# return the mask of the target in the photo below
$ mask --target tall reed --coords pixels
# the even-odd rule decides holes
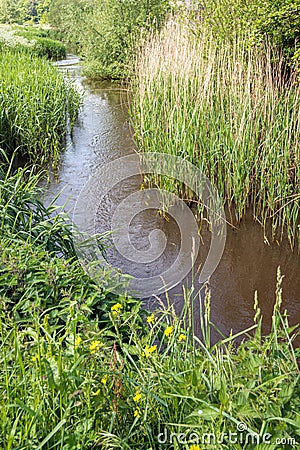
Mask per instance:
[[[80,94],[76,90],[70,81],[65,80],[58,70],[45,60],[17,51],[9,51],[3,50],[0,54],[0,147],[10,156],[15,150],[18,155],[27,157],[31,163],[41,166],[50,160],[55,168],[58,164],[60,151],[63,143],[63,138],[67,129],[68,120],[72,126],[77,115],[81,100]]]
[[[286,229],[292,246],[300,244],[299,221],[300,186],[300,104],[299,87],[294,78],[287,79],[280,56],[267,43],[259,48],[251,47],[238,37],[219,45],[204,23],[196,30],[187,23],[179,23],[172,18],[161,33],[152,36],[143,46],[136,68],[136,76],[133,84],[134,94],[132,110],[132,119],[139,148],[146,152],[163,152],[178,155],[192,162],[202,170],[218,188],[225,202],[234,213],[236,221],[240,221],[248,207],[253,207],[253,216],[261,222],[265,230],[268,223],[272,225],[272,238],[280,238]],[[174,182],[167,181],[164,186],[174,187]],[[190,199],[193,193],[184,192]]]

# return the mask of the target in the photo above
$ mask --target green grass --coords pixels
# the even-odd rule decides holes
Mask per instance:
[[[237,432],[237,423],[245,423],[248,431],[239,435],[238,445],[225,439],[222,445],[210,447],[234,450],[254,448],[246,444],[250,432],[269,436],[268,448],[283,448],[274,441],[284,438],[290,442],[289,448],[296,448],[299,440],[299,373],[297,365],[300,350],[295,348],[296,329],[289,326],[286,313],[280,314],[282,299],[281,284],[282,278],[279,270],[271,333],[263,338],[261,331],[261,317],[256,297],[254,304],[254,325],[237,336],[222,337],[217,344],[211,345],[210,299],[207,293],[205,300],[192,290],[184,290],[183,311],[177,316],[170,301],[152,313],[143,310],[141,303],[124,295],[117,296],[105,291],[106,280],[113,275],[108,272],[99,274],[100,284],[89,278],[76,258],[68,220],[61,213],[53,217],[54,207],[45,208],[39,200],[38,177],[23,169],[14,174],[10,171],[1,173],[0,192],[1,223],[0,228],[0,445],[3,450],[62,449],[66,450],[119,449],[196,450],[192,443],[180,444],[175,437],[169,440],[172,433],[196,433],[200,440],[211,432],[220,440],[222,433]],[[194,333],[195,320],[201,324],[201,341]],[[166,445],[158,442],[158,433],[165,433],[169,436]],[[199,317],[193,312],[199,308]],[[238,344],[236,339],[246,338]]]
[[[54,39],[49,38],[47,32],[42,30],[38,30],[25,27],[21,27],[15,31],[15,35],[21,36],[27,40],[27,41],[32,44],[28,46],[31,52],[40,57],[45,56],[49,59],[53,59],[55,60],[62,59],[66,57],[66,49],[65,45],[58,41]]]
[[[296,343],[297,329],[289,326],[287,313],[282,311],[281,273],[278,269],[275,303],[269,336],[262,336],[262,323],[257,296],[254,302],[254,326],[236,336],[221,337],[217,344],[211,345],[210,296],[184,289],[183,311],[177,315],[169,299],[153,313],[143,310],[141,303],[124,295],[116,296],[105,290],[106,281],[113,275],[108,271],[99,274],[98,284],[86,274],[77,259],[69,220],[52,206],[47,208],[41,203],[36,168],[51,159],[56,167],[67,120],[74,123],[80,100],[73,87],[47,61],[16,51],[1,51],[0,56],[0,135],[4,168],[0,173],[0,445],[2,450],[76,450],[113,449],[198,450],[202,448],[237,450],[298,448],[300,438],[298,349]],[[288,227],[291,244],[297,239],[299,165],[298,128],[298,91],[294,85],[281,86],[279,78],[270,77],[270,60],[241,46],[217,48],[211,40],[190,40],[188,34],[172,28],[163,36],[154,40],[142,56],[139,67],[134,108],[137,138],[147,151],[162,151],[179,154],[200,166],[218,186],[239,221],[248,205],[253,204],[256,216],[264,223],[275,210],[274,231]],[[212,432],[218,441],[223,433],[235,432],[242,421],[248,431],[238,434],[239,440],[236,444],[225,438],[222,444],[202,445],[201,438]],[[27,155],[30,168],[13,171],[13,155]],[[200,444],[182,443],[172,433],[186,433],[189,437],[192,431],[199,436]],[[249,445],[249,434],[263,436],[268,433],[270,444]],[[157,436],[167,429],[167,444],[160,444]],[[195,321],[201,324],[201,340],[194,332]],[[288,445],[276,443],[276,439],[285,439]],[[165,181],[171,189],[178,189],[169,180]]]
[[[57,40],[52,38],[56,34],[50,29],[46,29],[35,27],[20,26],[0,25],[0,46],[10,49],[21,50],[24,52],[30,53],[40,57],[45,57],[51,60],[63,59],[66,55],[66,46]]]
[[[55,215],[56,210],[54,206],[45,207],[40,199],[42,191],[36,187],[41,178],[41,174],[34,174],[32,169],[20,169],[13,174],[10,166],[8,170],[0,169],[0,206],[1,210],[0,235],[7,243],[22,242],[33,246],[37,246],[50,254],[63,256],[66,258],[74,258],[76,255],[72,234],[71,226],[62,214]],[[22,290],[23,281],[20,285]]]
[[[54,168],[58,166],[59,155],[63,145],[63,139],[66,133],[68,125],[72,128],[81,103],[81,97],[74,87],[71,81],[64,79],[57,69],[45,60],[32,55],[15,50],[2,50],[0,54],[0,147],[4,150],[5,154],[11,157],[14,153],[20,156],[26,157],[29,163],[41,167],[50,161]]]
[[[281,295],[280,286],[277,291],[277,301],[274,311],[272,332],[264,339],[261,335],[259,310],[256,315],[255,334],[236,348],[232,337],[211,347],[209,343],[209,301],[206,302],[206,312],[203,319],[204,343],[192,334],[191,308],[188,301],[198,301],[186,292],[186,307],[179,318],[170,306],[146,317],[137,302],[131,304],[124,298],[119,298],[115,304],[105,301],[98,292],[96,299],[102,302],[102,315],[92,314],[89,305],[90,297],[76,292],[79,270],[69,263],[43,257],[42,268],[40,249],[15,244],[6,249],[16,256],[10,260],[10,270],[15,276],[10,282],[4,281],[8,253],[2,252],[1,263],[0,366],[1,414],[0,440],[2,449],[136,449],[192,449],[192,444],[179,444],[175,437],[165,445],[158,442],[158,435],[166,429],[169,437],[173,433],[197,433],[199,439],[206,433],[214,433],[218,440],[223,432],[236,432],[238,423],[245,422],[249,433],[271,434],[269,449],[283,448],[274,443],[276,438],[285,438],[295,443],[288,448],[297,448],[296,443],[299,438],[299,374],[296,361],[297,353],[292,348],[292,332],[285,317],[279,314]],[[28,267],[35,282],[26,284],[22,301],[12,305],[3,290],[3,284],[10,283],[12,291],[17,288],[14,278]],[[41,296],[34,293],[39,291],[39,282],[48,287],[48,300],[58,292],[62,299],[60,304],[41,309]],[[226,438],[222,446],[215,445],[210,448],[239,449],[254,448],[246,444],[246,433],[242,434],[241,442],[232,444]],[[87,282],[86,287],[92,295],[91,284]],[[64,325],[59,325],[58,318],[65,321]],[[29,298],[24,294],[30,292]]]
[[[249,207],[253,208],[253,214],[266,230],[270,223],[272,231],[268,238],[280,240],[286,231],[292,247],[300,244],[299,220],[300,184],[300,140],[299,115],[300,107],[299,86],[293,77],[287,80],[280,57],[268,44],[261,48],[250,47],[239,37],[226,41],[220,46],[206,27],[199,25],[197,32],[187,23],[170,22],[162,33],[152,37],[143,47],[137,64],[132,107],[132,119],[138,146],[144,152],[162,152],[180,156],[192,162],[204,172],[217,187],[231,214],[230,221],[239,222]],[[177,184],[168,180],[157,184],[175,190]],[[183,191],[182,196],[193,199],[192,193]]]

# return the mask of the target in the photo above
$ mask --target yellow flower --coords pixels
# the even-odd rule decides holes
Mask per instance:
[[[186,335],[182,333],[181,333],[178,338],[179,342],[186,341]]]
[[[173,327],[172,326],[168,326],[165,330],[164,333],[166,337],[170,337],[171,336],[173,331]]]
[[[154,324],[155,320],[155,318],[154,314],[151,314],[147,319],[147,323],[152,324]]]
[[[134,397],[133,396],[133,401],[137,403],[142,399],[142,394],[138,391],[136,391],[136,393]]]
[[[97,341],[92,341],[92,343],[91,343],[89,348],[91,353],[92,354],[93,354],[97,351],[95,350],[98,350],[101,344],[100,341],[96,340]]]
[[[75,342],[75,348],[76,348],[81,344],[82,340],[83,339],[79,336],[77,336]]]
[[[146,345],[142,354],[142,356],[149,357],[150,357],[152,353],[156,351],[157,347],[156,345],[152,345],[151,347],[148,345]]]
[[[191,446],[190,445],[190,450],[201,450],[199,445],[195,445],[195,444]]]
[[[38,360],[38,355],[34,355],[36,356],[32,356],[31,360],[34,362],[37,360]]]
[[[107,374],[103,376],[101,380],[101,383],[105,385],[107,384],[108,376]]]
[[[93,392],[93,396],[98,396],[100,393],[100,389],[98,389],[94,394]]]
[[[112,314],[113,313],[115,315],[117,315],[123,307],[122,304],[118,303],[117,303],[115,304],[111,307]]]
[[[138,409],[135,409],[134,413],[134,417],[139,418],[141,417],[141,413],[140,408],[136,408]]]

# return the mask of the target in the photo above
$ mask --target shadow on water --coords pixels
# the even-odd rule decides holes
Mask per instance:
[[[296,252],[291,252],[288,243],[267,245],[264,241],[263,229],[249,217],[245,217],[241,222],[238,229],[228,228],[226,246],[221,262],[209,281],[208,286],[211,292],[211,320],[226,337],[231,330],[235,333],[253,325],[254,309],[254,293],[258,292],[259,303],[263,316],[264,332],[267,332],[270,326],[275,297],[277,267],[280,266],[283,277],[283,309],[287,308],[292,324],[298,323],[300,319],[299,305],[300,295],[300,259]],[[46,203],[50,203],[55,196],[61,193],[56,203],[61,205],[68,201],[66,208],[71,214],[81,190],[97,167],[134,151],[134,145],[129,124],[128,107],[124,93],[116,86],[109,83],[90,83],[81,76],[77,58],[70,56],[68,60],[57,63],[62,70],[70,73],[80,88],[85,90],[84,105],[72,134],[67,141],[67,148],[63,155],[57,182],[53,180],[47,187],[45,198]],[[133,245],[140,250],[148,248],[150,232],[154,229],[162,229],[167,237],[167,246],[161,257],[148,264],[133,263],[120,255],[115,249],[108,249],[108,259],[111,264],[136,277],[145,277],[159,274],[176,259],[180,243],[180,230],[172,217],[168,222],[153,210],[142,211],[135,217],[130,226],[130,235]],[[100,202],[95,220],[97,232],[109,231],[111,219],[116,207],[126,196],[140,188],[141,182],[140,177],[132,177],[125,183],[120,184]],[[202,264],[207,253],[210,240],[208,232],[204,232],[196,267]],[[179,312],[183,301],[181,285],[170,290],[169,295]],[[197,274],[190,274],[184,282],[188,286],[194,278],[196,291],[202,287],[197,283]],[[155,299],[148,299],[145,304],[152,310],[155,306]],[[82,213],[84,220],[94,221],[87,210]],[[195,327],[199,334],[199,320]],[[218,335],[214,334],[213,341],[218,340]],[[202,301],[204,296],[204,287],[201,291]],[[99,203],[99,199],[95,197],[94,202]]]

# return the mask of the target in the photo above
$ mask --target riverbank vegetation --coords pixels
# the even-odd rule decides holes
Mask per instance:
[[[64,79],[57,69],[45,60],[22,51],[2,49],[0,53],[0,147],[8,157],[17,156],[24,159],[40,168],[51,161],[53,168],[57,168],[60,153],[68,124],[72,129],[81,101],[81,97],[70,81]]]
[[[0,0],[0,23],[18,24],[22,24],[45,23],[47,20],[47,14],[51,0],[13,0],[15,1],[7,0]]]
[[[67,44],[82,57],[84,64],[84,73],[91,78],[98,78],[121,79],[130,75],[132,61],[135,56],[137,47],[142,37],[152,30],[158,29],[163,25],[170,6],[168,0],[141,0],[137,2],[130,0],[97,0],[92,3],[87,0],[78,1],[72,0],[52,0],[47,17],[51,25],[62,33]]]
[[[138,301],[126,297],[109,294],[87,276],[75,256],[68,222],[60,215],[51,219],[51,208],[45,209],[38,199],[35,176],[25,183],[23,170],[14,175],[3,174],[0,189],[1,208],[3,212],[0,231],[0,361],[1,419],[0,442],[3,449],[130,449],[199,449],[210,440],[213,448],[236,449],[250,449],[267,437],[268,448],[282,448],[281,442],[288,442],[289,448],[296,448],[299,428],[299,375],[297,365],[298,351],[293,349],[294,329],[289,327],[287,318],[279,313],[282,299],[279,271],[271,334],[262,338],[260,312],[256,301],[254,326],[238,336],[248,338],[236,348],[234,335],[212,346],[210,340],[209,293],[205,301],[191,291],[186,291],[183,312],[177,317],[171,305],[160,306],[156,312],[145,312]],[[201,340],[193,335],[195,317],[192,312],[200,301]],[[237,433],[238,442],[230,443],[229,432]]]
[[[41,57],[45,57],[50,60],[56,60],[66,57],[66,47],[63,43],[52,38],[55,34],[49,29],[30,27],[4,25],[0,25],[0,48],[8,49],[21,50],[24,52],[29,53]]]
[[[0,198],[1,219],[0,224],[0,447],[6,450],[180,449],[197,450],[204,448],[236,450],[298,448],[300,439],[297,328],[289,326],[288,313],[282,311],[281,273],[278,269],[273,315],[269,335],[263,336],[259,304],[264,298],[254,298],[253,327],[235,336],[224,336],[213,346],[210,334],[218,328],[210,322],[210,293],[184,289],[184,305],[180,314],[176,314],[169,297],[152,312],[144,310],[140,302],[124,294],[118,296],[105,290],[106,281],[114,276],[109,270],[99,274],[99,280],[92,280],[83,269],[77,257],[69,219],[52,205],[42,205],[37,170],[50,161],[56,169],[66,130],[74,124],[81,99],[73,84],[67,80],[46,59],[4,44],[0,51],[0,145],[1,149]],[[189,2],[189,10],[183,2],[118,0],[30,2],[14,2],[0,0],[2,20],[14,23],[49,21],[65,34],[67,44],[78,50],[89,63],[90,75],[119,79],[130,74],[132,89],[132,122],[140,151],[160,151],[179,155],[201,168],[218,188],[231,212],[233,221],[238,222],[250,206],[263,226],[272,225],[271,238],[279,239],[286,230],[292,246],[299,244],[300,159],[299,140],[299,87],[296,74],[298,2],[243,2],[236,0]],[[54,33],[22,29],[12,34],[30,43],[35,37],[52,39]],[[25,169],[15,168],[14,158],[26,157]],[[168,189],[178,189],[174,182],[163,180]],[[200,332],[195,336],[195,321],[200,325]],[[293,11],[291,20],[285,22],[286,15]],[[26,13],[22,16],[22,4],[26,4]]]
[[[65,40],[82,58],[86,63],[88,76],[97,77],[124,79],[132,75],[132,63],[138,51],[139,45],[148,33],[162,28],[170,13],[186,17],[190,21],[194,22],[195,39],[201,32],[202,26],[209,27],[216,40],[221,44],[223,40],[231,40],[238,36],[243,37],[248,46],[258,46],[267,39],[274,46],[283,53],[284,58],[288,65],[297,65],[299,51],[300,9],[300,0],[256,0],[251,2],[242,0],[197,0],[179,1],[157,0],[144,0],[137,2],[130,0],[96,0],[91,3],[89,0],[52,0],[49,5],[47,19],[51,25],[63,34]]]
[[[239,222],[249,207],[253,208],[253,215],[266,228],[271,223],[272,229],[270,239],[280,240],[286,230],[292,247],[300,245],[299,219],[300,185],[300,131],[299,127],[300,111],[299,87],[296,74],[289,74],[282,56],[274,47],[267,43],[258,47],[249,47],[245,41],[237,36],[232,40],[224,40],[220,47],[210,30],[203,24],[196,39],[194,24],[188,21],[180,22],[172,19],[161,33],[151,38],[140,54],[136,69],[136,80],[133,98],[133,121],[138,147],[144,151],[171,153],[186,158],[201,169],[217,187],[230,211],[232,222]],[[183,198],[193,199],[191,192],[182,192]],[[170,186],[170,180],[160,186]]]

